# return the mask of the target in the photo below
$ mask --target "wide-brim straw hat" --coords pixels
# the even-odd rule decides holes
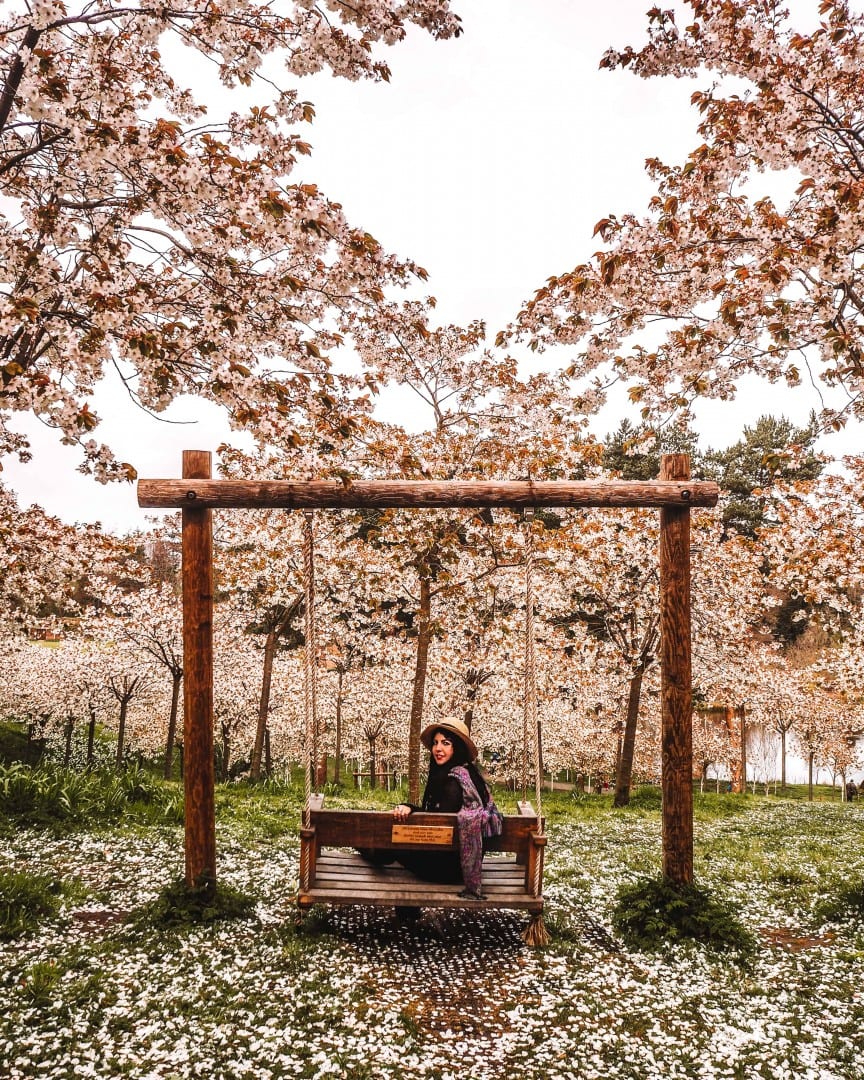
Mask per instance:
[[[434,733],[439,730],[454,734],[463,742],[467,750],[471,761],[475,761],[478,756],[478,750],[470,735],[469,728],[460,720],[454,718],[431,723],[421,732],[420,741],[427,749],[431,750]]]

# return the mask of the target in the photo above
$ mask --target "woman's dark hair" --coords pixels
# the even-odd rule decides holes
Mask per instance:
[[[446,728],[437,728],[431,733],[430,743],[438,733],[451,742],[454,748],[453,756],[445,766],[438,766],[430,752],[429,776],[427,787],[427,795],[424,799],[424,809],[433,797],[433,792],[448,775],[452,768],[458,765],[465,766],[478,792],[483,806],[485,806],[489,798],[488,788],[481,774],[476,766],[472,761],[467,747],[459,735]]]

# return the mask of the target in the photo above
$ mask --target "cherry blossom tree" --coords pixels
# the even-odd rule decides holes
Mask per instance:
[[[778,658],[770,668],[766,667],[763,676],[763,680],[758,692],[755,713],[756,718],[779,737],[780,751],[781,787],[785,789],[786,783],[787,747],[789,735],[801,720],[801,707],[793,673],[784,660]]]
[[[180,707],[180,692],[183,676],[183,645],[182,612],[180,598],[171,590],[159,584],[134,591],[114,589],[112,597],[112,611],[121,621],[123,637],[133,646],[151,658],[156,668],[164,671],[171,681],[170,705],[166,726],[163,773],[166,780],[172,776],[174,751]]]
[[[844,405],[823,410],[822,424],[841,424],[844,409],[857,416],[864,413],[862,349],[864,345],[864,285],[860,252],[864,205],[864,84],[859,76],[864,60],[864,17],[845,0],[821,0],[819,26],[803,30],[781,0],[686,0],[679,8],[651,7],[646,45],[607,52],[600,66],[626,69],[643,78],[671,76],[701,83],[690,97],[699,117],[697,144],[682,164],[649,159],[646,171],[657,188],[645,216],[610,213],[595,226],[603,245],[590,260],[551,278],[522,309],[511,331],[538,349],[561,343],[574,353],[570,370],[574,376],[625,380],[648,417],[670,408],[686,410],[696,396],[731,399],[742,377],[750,372],[795,386],[809,378],[847,391]]]
[[[316,417],[322,428],[343,433],[352,429],[352,379],[335,376],[328,358],[350,332],[362,336],[386,288],[426,276],[420,267],[387,254],[370,234],[349,224],[341,206],[311,184],[290,180],[298,157],[311,153],[303,129],[314,119],[314,107],[293,87],[274,84],[272,60],[283,61],[290,80],[324,69],[346,79],[388,79],[381,50],[400,41],[413,24],[441,39],[459,35],[461,25],[445,0],[371,0],[362,4],[294,2],[274,6],[250,0],[221,7],[197,0],[153,6],[13,0],[0,23],[0,173],[6,213],[0,225],[0,260],[5,270],[0,295],[0,451],[29,456],[28,443],[5,424],[11,412],[30,411],[83,449],[85,466],[102,479],[135,475],[90,436],[98,421],[88,400],[107,367],[115,367],[136,403],[159,413],[179,394],[195,393],[224,406],[234,426],[252,426],[263,439],[292,431],[296,415]],[[241,100],[229,115],[213,115],[207,73]],[[184,85],[192,68],[202,89],[197,97]]]
[[[98,524],[68,525],[47,514],[38,505],[22,511],[13,492],[0,483],[0,608],[21,623],[78,615],[86,601],[94,597],[96,581],[125,572],[124,564],[130,553],[126,545],[104,533]]]
[[[700,791],[704,791],[704,786],[709,770],[713,767],[715,771],[715,780],[718,792],[720,781],[720,768],[730,766],[732,758],[732,749],[730,733],[726,725],[718,722],[715,715],[708,711],[700,711],[694,716],[693,731],[693,755],[694,765],[698,767]]]

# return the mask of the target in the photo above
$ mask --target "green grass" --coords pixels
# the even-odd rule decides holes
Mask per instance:
[[[26,725],[10,720],[0,722],[0,764],[18,762],[30,765],[36,765],[41,758],[44,748],[42,740],[28,740]]]
[[[9,940],[35,929],[42,920],[56,914],[64,891],[62,883],[56,878],[49,875],[29,873],[25,871],[0,870],[0,940]]]
[[[256,899],[224,883],[202,882],[192,887],[186,885],[185,879],[178,878],[162,889],[157,898],[143,910],[137,921],[138,929],[155,926],[160,929],[180,929],[199,924],[234,919],[246,919],[254,917]]]
[[[835,883],[830,895],[817,904],[816,914],[827,921],[836,921],[853,920],[859,923],[864,923],[864,879],[860,879]]]
[[[145,770],[131,767],[119,773],[102,770],[87,772],[63,768],[47,763],[31,766],[18,762],[0,766],[0,818],[12,825],[44,826],[62,830],[103,821],[115,821],[123,814],[149,823],[164,822],[180,823],[183,817],[182,796],[177,785],[160,782]]]
[[[97,814],[65,819],[74,836],[17,825],[6,844],[17,868],[38,865],[49,899],[23,898],[33,876],[13,891],[33,920],[18,944],[6,948],[0,1036],[25,1063],[21,1074],[63,1079],[97,1061],[100,1075],[131,1075],[134,1060],[158,1075],[320,1075],[325,1053],[333,1075],[369,1075],[420,1080],[451,1074],[478,1075],[497,1044],[507,1043],[508,1065],[495,1061],[498,1076],[650,1076],[662,1060],[672,1076],[699,1076],[705,1060],[717,1061],[717,1077],[815,1075],[814,1060],[838,1076],[855,1074],[863,1013],[860,1003],[863,807],[707,792],[694,798],[696,889],[678,891],[659,878],[661,815],[657,788],[637,788],[631,808],[615,810],[610,796],[543,791],[543,810],[549,822],[546,870],[548,949],[519,948],[519,916],[425,914],[419,929],[397,925],[388,912],[346,914],[315,907],[297,931],[292,901],[303,790],[300,780],[217,785],[218,888],[197,894],[175,878],[182,863],[182,831],[159,818],[159,807],[180,789],[144,772],[125,781],[129,809],[118,820]],[[327,806],[383,809],[405,797],[405,793],[329,787]],[[64,892],[82,880],[107,918],[83,920]],[[498,804],[511,813],[521,793],[495,789]],[[429,1020],[440,1013],[441,1024],[466,1024],[450,1041]],[[394,1049],[391,1067],[372,1056],[384,1044]],[[190,1056],[188,1064],[171,1056],[180,1044]],[[94,792],[115,790],[107,777]],[[471,1047],[481,1024],[484,1045]]]

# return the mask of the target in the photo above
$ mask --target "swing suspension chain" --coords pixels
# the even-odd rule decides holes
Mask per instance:
[[[315,767],[317,724],[316,710],[315,631],[314,603],[315,605],[313,511],[304,511],[304,530],[303,549],[305,604],[304,623],[305,644],[304,653],[304,693],[306,760],[305,777],[304,826],[308,828],[311,820],[310,809],[313,771]]]

